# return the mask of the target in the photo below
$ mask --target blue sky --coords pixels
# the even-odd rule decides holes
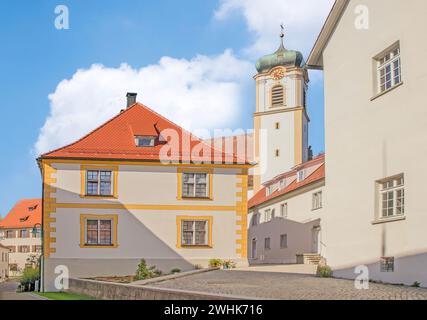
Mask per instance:
[[[251,128],[255,94],[252,77],[255,73],[254,63],[261,54],[271,53],[279,44],[278,35],[280,22],[289,20],[292,25],[287,25],[287,44],[290,49],[300,49],[307,55],[329,9],[331,0],[321,0],[322,4],[301,0],[301,12],[308,12],[305,6],[311,10],[306,17],[298,17],[298,10],[291,16],[282,4],[300,6],[292,0],[269,0],[274,14],[267,13],[260,18],[252,16],[261,2],[254,0],[250,8],[239,0],[207,1],[192,0],[180,1],[171,0],[151,1],[132,0],[114,1],[96,0],[52,1],[2,0],[0,4],[0,81],[1,95],[0,104],[2,123],[0,127],[2,156],[0,160],[2,181],[0,185],[0,215],[5,215],[20,198],[41,197],[41,177],[35,159],[40,149],[37,141],[44,141],[44,148],[54,147],[80,136],[121,109],[126,89],[138,91],[141,103],[148,101],[173,120],[186,122],[177,115],[197,113],[198,104],[185,111],[188,105],[208,89],[206,106],[215,108],[215,98],[223,106],[215,125],[234,128]],[[324,150],[322,79],[315,74],[309,90],[310,143],[316,153]],[[55,7],[60,4],[67,5],[70,15],[70,30],[58,30],[54,27]],[[158,97],[166,95],[150,83],[150,77],[165,78],[169,92],[178,96],[176,106]],[[173,87],[181,79],[180,70],[190,70],[185,89]],[[117,72],[123,77],[118,90],[110,97],[107,93],[113,91],[114,79]],[[113,79],[98,90],[100,80],[107,79],[110,74]],[[61,124],[61,119],[71,123],[74,131]],[[219,76],[213,69],[227,70]],[[92,107],[92,101],[99,101],[99,107]],[[106,112],[101,111],[107,103],[111,104]],[[127,67],[126,71],[119,68],[124,62]],[[232,120],[225,120],[228,111]],[[198,81],[207,85],[197,87]],[[72,80],[57,86],[65,79]],[[103,65],[94,69],[93,64]],[[192,122],[200,121],[197,117]]]

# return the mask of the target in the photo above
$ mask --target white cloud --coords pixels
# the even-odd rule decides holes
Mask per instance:
[[[254,33],[255,39],[253,44],[244,51],[253,58],[273,52],[279,45],[280,24],[284,22],[286,30],[286,41],[285,46],[289,49],[298,50],[303,52],[307,56],[335,0],[243,0],[242,0],[221,0],[219,9],[215,12],[215,19],[222,20],[228,18],[233,11],[244,16],[249,31]]]
[[[223,54],[212,57],[200,55],[191,60],[179,59],[168,57],[161,58],[158,64],[144,67],[137,71],[125,63],[118,68],[108,68],[101,65],[93,65],[88,69],[78,70],[71,79],[60,82],[55,92],[49,95],[51,107],[50,114],[41,130],[34,150],[39,154],[70,143],[78,139],[118,113],[125,105],[125,92],[137,92],[139,101],[175,122],[189,129],[205,128],[209,129],[229,127],[235,124],[243,110],[241,110],[246,85],[252,81],[253,65],[246,61],[237,59],[231,50],[226,50]]]

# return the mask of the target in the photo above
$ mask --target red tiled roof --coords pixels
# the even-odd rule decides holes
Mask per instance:
[[[207,158],[209,162],[222,163],[231,163],[248,164],[249,162],[244,159],[240,159],[234,154],[229,155],[221,151],[217,151],[212,147],[208,145],[201,140],[142,104],[136,103],[119,114],[81,139],[69,145],[42,155],[40,158],[44,159],[57,158],[129,160],[161,161],[161,150],[168,141],[159,142],[155,147],[137,147],[135,143],[135,136],[140,135],[152,136],[153,135],[161,137],[163,130],[170,129],[175,130],[179,136],[180,143],[178,148],[169,148],[170,152],[167,156],[168,160],[179,161],[187,161],[194,160],[194,155],[190,156],[194,150],[199,156],[202,155],[195,150],[203,149],[210,152],[210,157]],[[189,147],[182,143],[183,140],[189,142]],[[200,159],[195,159],[195,161],[200,161]]]
[[[0,223],[0,228],[10,229],[19,228],[32,228],[36,224],[41,223],[42,211],[42,203],[41,199],[27,199],[23,200],[20,200],[12,209],[8,214]],[[33,207],[33,210],[29,209]]]
[[[320,167],[313,172],[313,173],[303,180],[298,183],[296,179],[285,188],[281,190],[277,190],[268,196],[266,196],[266,187],[263,188],[258,192],[249,200],[248,207],[252,208],[261,204],[265,202],[293,191],[317,181],[322,180],[325,176],[325,164],[323,163]]]

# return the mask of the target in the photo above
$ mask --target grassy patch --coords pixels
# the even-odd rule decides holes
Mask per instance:
[[[50,300],[95,300],[95,298],[88,296],[75,294],[62,292],[47,292],[43,293],[39,292],[34,292],[34,294],[44,297]]]

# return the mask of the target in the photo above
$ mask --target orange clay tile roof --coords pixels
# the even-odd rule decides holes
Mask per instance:
[[[324,163],[310,175],[303,180],[298,183],[296,179],[285,188],[281,190],[277,190],[268,196],[266,196],[266,187],[263,188],[258,192],[249,200],[248,207],[251,208],[257,206],[277,197],[281,196],[290,192],[317,181],[322,180],[325,176],[325,165]]]
[[[0,228],[10,229],[21,228],[32,228],[36,224],[41,222],[42,203],[41,199],[26,199],[24,200],[20,200],[12,209],[8,214],[0,223]],[[33,210],[29,209],[33,207]]]
[[[196,160],[195,161],[201,161],[198,157],[205,154],[196,152],[198,149],[209,150],[205,152],[207,162],[218,163],[230,163],[249,164],[248,160],[239,158],[234,154],[227,154],[221,151],[218,151],[182,128],[140,103],[136,103],[108,121],[81,139],[69,145],[47,153],[40,156],[41,159],[53,159],[57,158],[66,159],[91,159],[128,160],[161,161],[161,148],[170,143],[164,140],[168,137],[162,137],[162,131],[170,129],[174,130],[178,135],[180,142],[177,148],[166,146],[170,151],[167,155],[167,159],[175,162]],[[158,136],[161,140],[153,147],[137,147],[135,143],[135,136]],[[188,148],[186,143],[183,144],[182,141],[188,141]]]

